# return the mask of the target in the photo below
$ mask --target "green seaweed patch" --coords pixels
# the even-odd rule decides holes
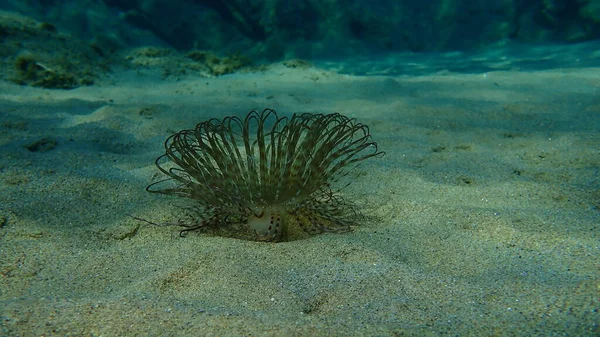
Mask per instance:
[[[251,61],[250,59],[238,53],[224,57],[220,57],[210,51],[201,51],[195,50],[184,54],[168,49],[152,47],[142,47],[129,51],[125,58],[129,65],[138,70],[149,69],[162,69],[163,78],[172,77],[179,77],[185,75],[192,75],[204,77],[213,77],[236,72],[241,70],[250,69]]]
[[[14,66],[16,71],[15,76],[9,79],[13,82],[20,85],[27,85],[52,89],[71,89],[83,85],[88,85],[93,84],[93,79],[90,74],[80,74],[76,77],[74,73],[65,69],[72,68],[72,64],[65,64],[61,65],[59,61],[54,61],[59,65],[51,67],[37,60],[36,56],[29,54],[18,56],[15,60]]]
[[[16,84],[53,89],[71,89],[79,86],[93,84],[97,76],[97,72],[108,70],[106,66],[108,60],[99,58],[89,44],[85,42],[59,32],[56,26],[47,22],[39,22],[31,18],[17,14],[0,11],[0,37],[2,41],[2,48],[0,48],[0,77]]]
[[[165,67],[169,66],[172,62],[170,56],[172,56],[172,51],[168,49],[155,47],[141,47],[133,50],[128,53],[125,58],[130,64],[138,68],[144,68]]]
[[[137,49],[137,55],[141,57],[152,58],[159,58],[169,56],[173,54],[174,53],[170,50],[165,48],[153,47],[144,47]]]
[[[218,76],[233,73],[252,64],[251,60],[247,57],[237,53],[222,58],[209,51],[191,51],[186,56],[193,61],[198,62],[206,66],[210,71],[213,76]]]

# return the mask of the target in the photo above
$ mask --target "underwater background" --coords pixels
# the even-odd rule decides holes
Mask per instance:
[[[438,336],[599,336],[600,327],[600,0],[441,0],[437,1],[293,0],[37,0],[0,2],[0,336]],[[149,224],[176,222],[182,210],[176,199],[146,193],[146,186],[162,178],[154,163],[167,137],[211,118],[238,116],[271,107],[287,118],[296,113],[339,113],[364,124],[385,156],[366,161],[354,170],[351,184],[340,193],[362,210],[363,219],[347,233],[326,233],[280,243],[256,242],[203,232],[179,236],[180,227]]]

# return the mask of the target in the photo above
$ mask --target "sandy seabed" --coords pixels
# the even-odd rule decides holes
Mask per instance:
[[[590,336],[600,334],[600,179],[600,69],[561,69],[535,72],[517,71],[467,75],[445,74],[422,76],[349,76],[314,68],[297,70],[275,65],[267,71],[211,78],[160,79],[158,75],[127,72],[116,75],[112,83],[67,91],[38,89],[0,83],[0,336],[228,336],[300,336],[553,335]],[[240,240],[195,233],[181,238],[176,227],[157,227],[132,219],[129,214],[161,222],[177,212],[172,199],[145,193],[145,186],[159,177],[154,162],[168,136],[208,118],[244,114],[268,107],[288,116],[296,112],[340,112],[370,126],[371,133],[386,156],[363,163],[358,179],[346,190],[347,197],[357,203],[367,216],[351,233],[314,235],[307,239],[273,244]]]

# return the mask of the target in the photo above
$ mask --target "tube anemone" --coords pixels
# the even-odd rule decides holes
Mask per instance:
[[[289,239],[290,233],[298,229],[311,234],[326,232],[341,232],[350,231],[358,213],[352,203],[345,200],[339,192],[347,185],[339,186],[341,178],[346,177],[361,161],[384,154],[371,139],[368,127],[340,114],[314,114],[308,113],[294,114],[291,118],[279,117],[274,110],[266,109],[261,112],[251,111],[245,118],[229,117],[222,119],[210,119],[200,123],[193,129],[181,131],[169,137],[165,142],[165,153],[156,160],[156,166],[167,178],[149,185],[146,189],[150,192],[187,198],[193,201],[189,218],[185,221],[180,219],[177,225],[184,227],[181,233],[195,230],[233,228],[250,231],[257,241],[280,241]]]

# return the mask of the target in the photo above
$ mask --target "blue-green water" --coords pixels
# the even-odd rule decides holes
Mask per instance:
[[[594,2],[525,1],[484,3],[414,2],[171,1],[115,1],[0,2],[2,77],[0,87],[0,336],[56,335],[283,336],[421,336],[425,335],[508,336],[598,336],[600,195],[600,76]],[[218,233],[196,232],[180,238],[177,226],[154,226],[135,217],[161,224],[177,222],[184,214],[183,201],[146,193],[145,186],[164,178],[154,165],[168,136],[208,119],[244,115],[267,107],[276,109],[282,117],[298,113],[340,113],[365,124],[385,156],[371,159],[352,171],[353,182],[340,192],[364,214],[349,233],[309,235],[290,242],[268,243],[235,239]]]

